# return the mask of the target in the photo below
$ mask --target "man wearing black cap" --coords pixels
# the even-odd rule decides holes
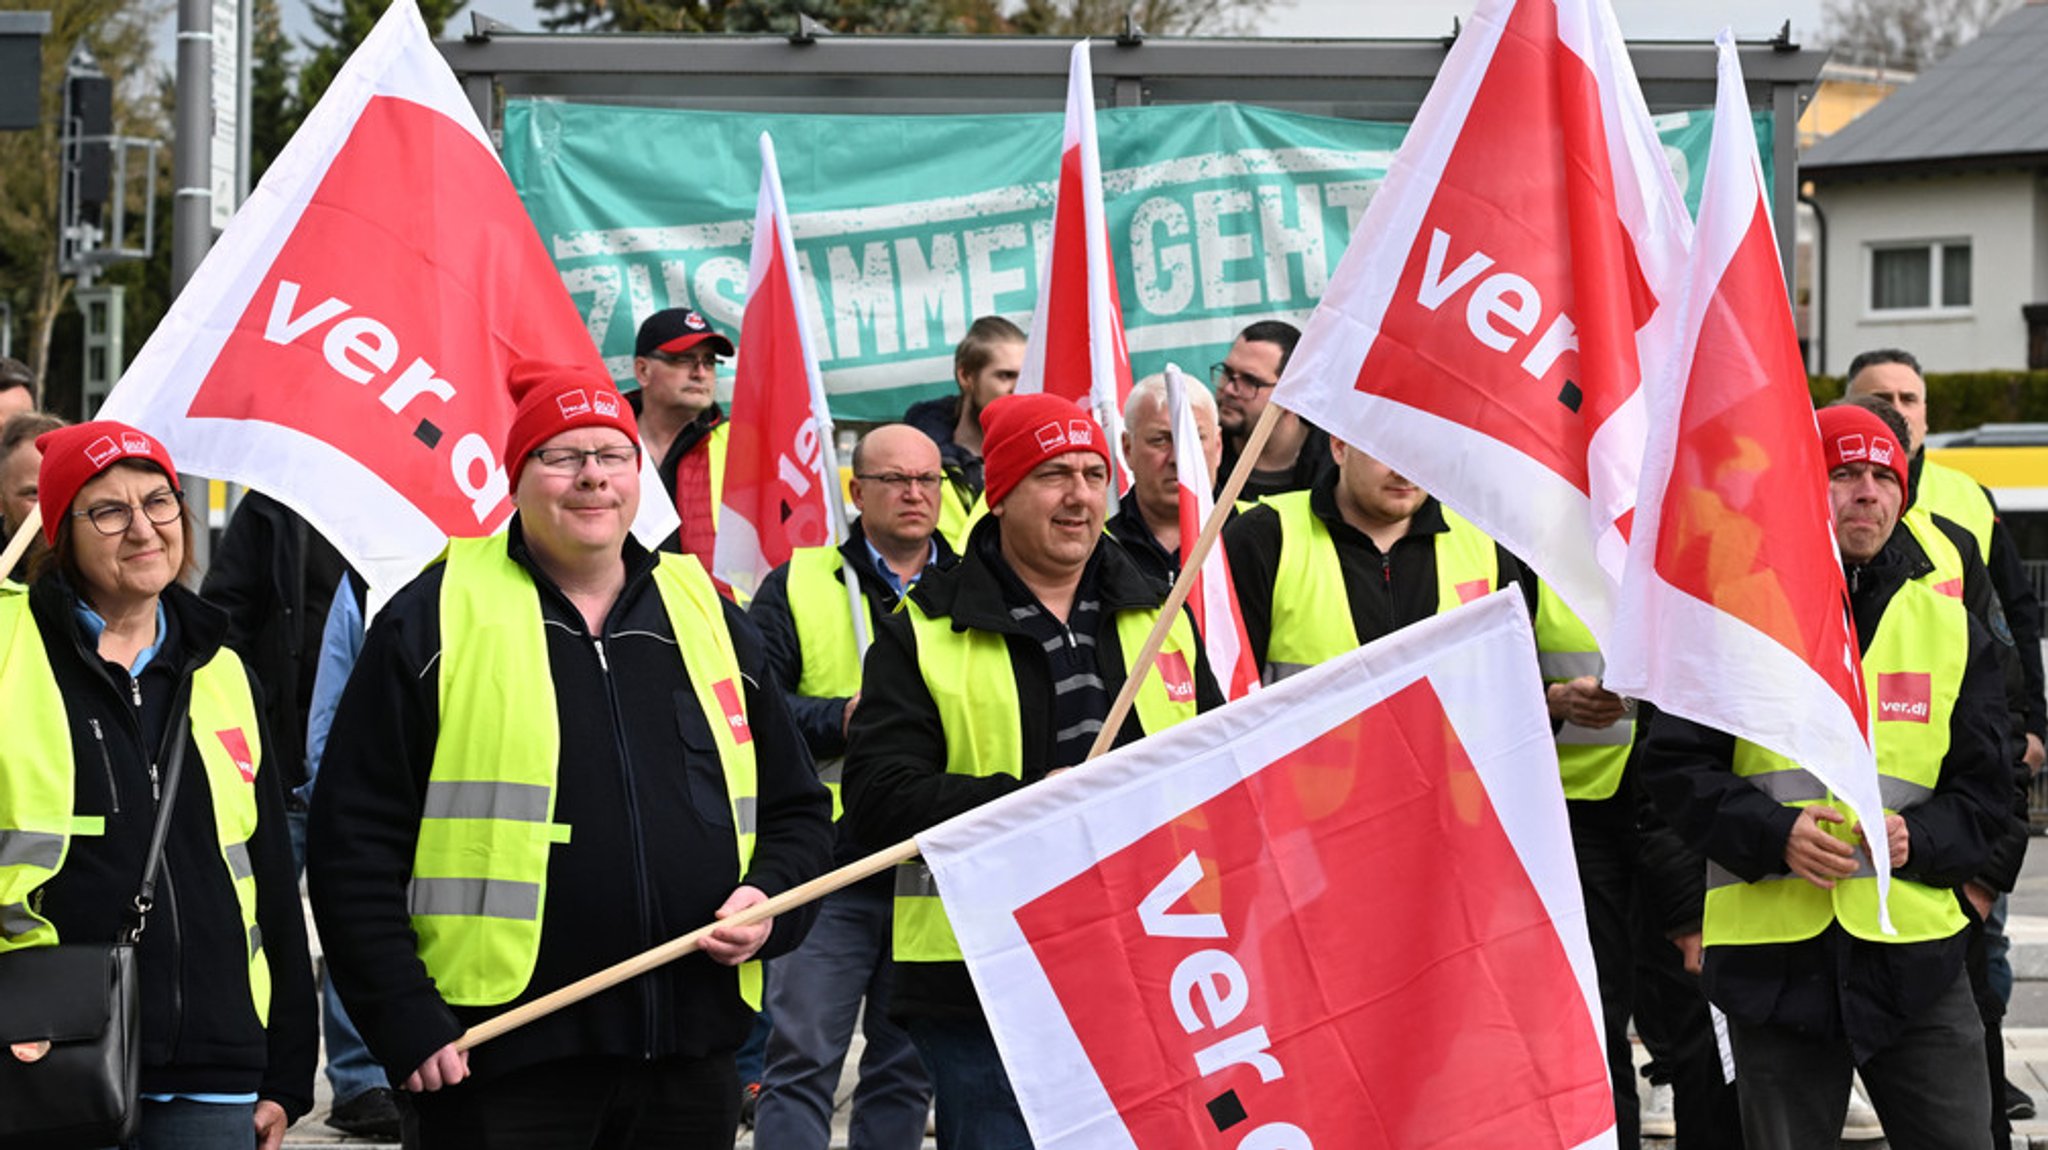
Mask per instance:
[[[710,563],[714,545],[729,426],[715,397],[719,357],[734,355],[734,345],[694,309],[672,307],[652,314],[640,327],[636,341],[634,372],[639,389],[634,400],[643,447],[659,463],[658,472],[682,519],[675,548]]]

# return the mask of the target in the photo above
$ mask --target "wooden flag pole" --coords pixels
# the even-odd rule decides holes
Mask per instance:
[[[544,1016],[700,949],[704,939],[721,926],[750,926],[809,903],[912,858],[919,853],[913,838],[827,873],[737,913],[721,922],[707,925],[603,969],[471,1027],[453,1045],[465,1051]],[[1270,402],[1252,431],[1196,543],[1189,552],[1161,613],[1088,756],[1091,760],[1107,750],[1130,707],[1138,685],[1149,672],[1171,624],[1189,592],[1194,578],[1249,476],[1281,410]]]
[[[1185,602],[1205,560],[1244,485],[1246,484],[1282,410],[1269,401],[1246,441],[1235,466],[1192,547],[1185,549],[1180,572],[1153,626],[1086,757],[1091,760],[1109,750],[1132,705],[1139,686],[1150,673],[1167,634]]]
[[[18,527],[6,546],[4,552],[0,552],[0,579],[8,578],[41,529],[42,519],[39,505],[31,508],[23,523]]]

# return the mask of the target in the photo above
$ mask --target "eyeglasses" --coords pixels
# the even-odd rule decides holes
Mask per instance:
[[[716,355],[709,354],[701,355],[674,354],[666,352],[655,351],[651,357],[671,366],[681,367],[689,371],[715,371],[721,361]]]
[[[1224,363],[1216,363],[1210,367],[1210,378],[1215,389],[1220,391],[1227,386],[1233,386],[1249,392],[1253,392],[1277,386],[1277,380],[1265,380],[1233,368]]]
[[[928,492],[937,492],[944,479],[944,475],[936,473],[910,474],[897,472],[880,473],[856,473],[855,478],[864,481],[878,482],[896,492],[905,492],[913,487]]]
[[[601,471],[610,474],[617,474],[631,470],[638,464],[639,448],[630,446],[610,446],[590,450],[562,447],[535,449],[528,456],[538,462],[542,469],[552,474],[571,477],[582,472],[586,460],[595,459]]]
[[[126,532],[132,524],[135,510],[139,507],[148,523],[160,526],[167,525],[179,519],[183,511],[183,504],[176,492],[166,488],[151,494],[138,505],[122,503],[102,503],[83,511],[71,513],[73,518],[87,519],[99,533],[106,536],[117,536]]]

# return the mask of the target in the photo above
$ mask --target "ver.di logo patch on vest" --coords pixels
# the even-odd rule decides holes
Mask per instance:
[[[1489,581],[1482,579],[1462,582],[1455,585],[1455,591],[1458,596],[1460,604],[1470,603],[1487,595],[1490,590]]]
[[[1195,701],[1196,693],[1190,669],[1184,655],[1177,651],[1161,651],[1155,661],[1170,701],[1177,704]]]
[[[244,731],[239,728],[231,728],[214,732],[241,774],[245,782],[254,782],[255,772],[252,754]]]
[[[1900,672],[1896,673],[1880,673],[1878,685],[1879,721],[1929,723],[1931,713],[1931,673]]]
[[[733,679],[727,678],[713,684],[714,693],[731,730],[735,743],[744,744],[751,742],[751,731],[737,687]]]

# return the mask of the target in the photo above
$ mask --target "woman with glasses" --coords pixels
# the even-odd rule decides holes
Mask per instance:
[[[142,1117],[133,1146],[276,1147],[290,1121],[310,1110],[317,1041],[309,960],[277,772],[264,770],[264,740],[251,687],[238,659],[221,645],[228,618],[177,582],[192,569],[189,512],[164,445],[133,427],[101,420],[42,434],[38,498],[48,550],[36,558],[28,587],[0,588],[0,695],[7,717],[0,731],[0,952],[61,943],[107,943],[126,935],[160,803],[173,802],[154,897],[139,944]],[[186,741],[174,795],[167,776],[176,740]]]

